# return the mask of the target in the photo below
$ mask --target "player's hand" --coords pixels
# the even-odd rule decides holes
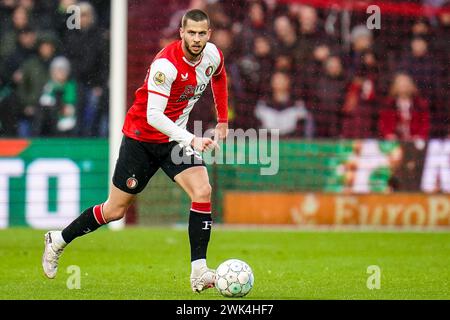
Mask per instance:
[[[227,136],[229,132],[228,125],[228,123],[218,123],[214,131],[214,141],[216,141],[217,143],[218,140],[225,139]]]
[[[209,138],[195,137],[194,137],[191,143],[191,146],[196,150],[200,152],[209,151],[215,149],[219,149],[217,142]]]

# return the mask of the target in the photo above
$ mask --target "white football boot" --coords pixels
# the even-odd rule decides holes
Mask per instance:
[[[199,275],[197,276],[191,274],[191,286],[193,291],[199,293],[207,289],[212,288],[215,286],[215,282],[216,274],[215,270],[206,267],[201,269],[202,270],[197,273]]]
[[[42,258],[42,265],[44,273],[50,280],[56,277],[57,270],[58,266],[58,261],[63,251],[64,247],[56,247],[55,249],[55,244],[52,238],[52,234],[61,231],[50,231],[45,234],[45,245],[44,252]]]

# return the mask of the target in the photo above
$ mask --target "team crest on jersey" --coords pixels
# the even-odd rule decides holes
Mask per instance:
[[[208,76],[208,77],[212,75],[214,67],[213,69],[213,66],[208,66],[205,72],[206,76]]]
[[[134,189],[136,188],[138,184],[138,180],[136,179],[137,178],[131,177],[127,179],[126,184],[129,189]]]
[[[166,78],[164,73],[158,71],[153,78],[154,81],[156,85],[161,85],[165,83],[165,80]]]

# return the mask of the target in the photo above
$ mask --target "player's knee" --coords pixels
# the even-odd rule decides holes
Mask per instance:
[[[206,184],[201,186],[194,189],[193,195],[193,199],[192,200],[196,202],[206,202],[210,201],[212,189],[210,184],[208,183]]]

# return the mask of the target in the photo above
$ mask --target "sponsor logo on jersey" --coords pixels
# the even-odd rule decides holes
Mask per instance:
[[[181,81],[187,81],[188,79],[188,72],[184,73],[186,74],[181,74]]]
[[[214,67],[213,69],[213,66],[208,66],[205,72],[206,76],[208,76],[208,77],[212,75]]]
[[[156,85],[161,85],[165,83],[165,80],[166,78],[164,73],[158,71],[153,78],[154,81]]]
[[[186,86],[184,91],[182,95],[177,99],[177,102],[180,102],[193,99],[197,99],[200,98],[203,92],[206,88],[208,84],[200,84],[202,85],[194,86],[190,85]]]
[[[186,86],[183,94],[186,95],[193,95],[195,93],[196,87],[192,85],[187,85],[189,86]]]
[[[136,179],[137,178],[131,177],[127,179],[126,184],[129,189],[134,189],[136,188],[138,184],[138,180]]]

